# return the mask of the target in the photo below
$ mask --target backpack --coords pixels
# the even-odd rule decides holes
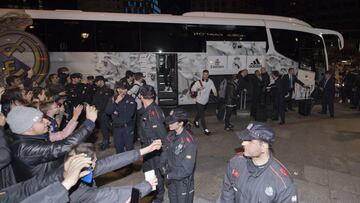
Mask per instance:
[[[225,79],[227,78],[223,79],[221,83],[220,82],[219,91],[219,98],[224,98],[225,100],[226,95],[227,79]]]
[[[189,91],[191,99],[192,98],[196,98],[198,93],[197,91],[193,91],[191,90],[194,85],[197,81],[194,81],[190,84]],[[199,81],[201,86],[203,86],[201,81],[199,79],[198,82]]]

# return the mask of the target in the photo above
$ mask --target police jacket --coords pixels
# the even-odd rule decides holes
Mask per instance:
[[[97,202],[112,203],[125,202],[131,196],[132,186],[114,187],[102,187],[98,188],[94,181],[92,185],[84,184],[79,181],[71,190],[70,198],[70,202],[76,202],[99,203]],[[93,172],[93,177],[95,178],[99,176],[123,167],[140,159],[140,154],[139,150],[133,150],[122,153],[113,155],[97,161],[96,166]],[[153,187],[146,181],[143,182],[134,186],[135,188],[139,189],[142,197],[150,193]]]
[[[75,107],[80,104],[81,104],[86,101],[87,101],[87,86],[81,83],[77,83],[79,84],[69,84],[65,86],[65,88],[67,92],[67,100],[69,104],[70,107]]]
[[[251,159],[245,157],[240,155],[237,155],[229,161],[226,172],[224,177],[223,188],[218,202],[225,203],[244,203],[242,202],[251,203],[286,203],[297,202],[297,189],[286,168],[281,163],[271,156],[268,162],[263,166],[259,167],[254,165]]]
[[[15,139],[11,146],[12,153],[12,164],[15,176],[18,182],[26,180],[32,177],[37,174],[42,174],[52,170],[59,167],[64,161],[63,159],[65,154],[69,152],[72,148],[74,146],[84,141],[91,133],[95,125],[92,121],[86,120],[83,125],[76,131],[71,135],[63,140],[54,142],[50,142],[46,137],[30,136],[26,136],[22,135],[14,134]]]
[[[93,97],[92,104],[100,111],[105,111],[105,110],[107,103],[112,96],[114,95],[113,90],[112,90],[108,87],[104,85],[103,87],[97,89]]]
[[[159,108],[161,107],[157,106],[155,102],[154,102],[146,108],[140,111],[138,111],[142,113],[140,116],[140,141],[146,146],[150,144],[154,140],[159,139],[163,140],[165,139],[167,135],[167,131],[164,125],[165,117],[163,111]]]
[[[135,114],[137,105],[134,98],[131,96],[126,94],[122,100],[118,103],[115,103],[116,98],[110,98],[106,106],[105,112],[110,115],[111,114],[113,127],[118,128],[120,128],[125,127],[133,121]]]
[[[195,168],[196,159],[197,147],[192,136],[190,129],[184,128],[182,132],[177,135],[175,131],[170,132],[170,133],[166,140],[166,144],[161,155],[161,166],[164,167],[160,170],[164,173],[168,180],[181,180],[188,177],[192,176],[194,172]]]

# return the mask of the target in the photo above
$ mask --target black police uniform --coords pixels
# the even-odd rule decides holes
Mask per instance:
[[[106,107],[106,113],[111,115],[112,121],[113,134],[115,147],[117,153],[122,153],[122,152],[131,150],[134,148],[133,143],[133,133],[134,129],[132,123],[135,115],[136,109],[136,103],[133,97],[129,95],[125,95],[123,99],[119,103],[115,103],[116,98],[110,100]]]
[[[139,135],[142,146],[145,147],[151,144],[153,140],[161,139],[163,142],[167,135],[166,129],[164,125],[165,117],[163,112],[158,105],[154,102],[144,109],[140,110],[141,114],[139,120]],[[163,179],[161,175],[159,170],[160,166],[160,158],[161,150],[158,150],[144,156],[143,171],[145,172],[151,170],[155,170],[155,173],[158,179],[158,184],[156,193],[156,198],[153,202],[162,202],[165,190],[164,188]]]
[[[184,128],[182,132],[178,134],[174,131],[170,132],[165,143],[161,157],[162,171],[165,175],[167,179],[168,187],[168,195],[171,203],[189,203],[193,202],[194,192],[194,172],[195,168],[197,147],[194,141],[192,136],[192,132],[188,128]]]
[[[98,88],[97,87],[95,84],[86,84],[87,90],[87,95],[86,102],[90,104],[94,104],[93,101]]]
[[[65,86],[65,88],[67,92],[67,97],[68,95],[67,101],[69,108],[70,112],[66,112],[72,115],[72,112],[73,108],[80,104],[81,104],[86,101],[87,93],[87,86],[81,83],[77,83],[79,84],[69,84]]]
[[[108,102],[114,94],[112,90],[108,87],[104,85],[103,87],[98,88],[94,95],[92,103],[97,108],[98,112],[99,119],[98,120],[101,131],[103,136],[102,147],[105,148],[109,145],[110,141],[110,133],[111,127],[110,122],[110,118],[108,114],[106,114],[105,109]]]

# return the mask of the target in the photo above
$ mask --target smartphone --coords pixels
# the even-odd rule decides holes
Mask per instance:
[[[138,189],[134,188],[132,188],[131,198],[130,203],[139,203],[140,201],[140,191]]]
[[[85,176],[81,178],[81,181],[87,184],[91,184],[93,181],[93,171],[92,167],[87,167],[89,168],[84,169],[90,171],[90,173]]]

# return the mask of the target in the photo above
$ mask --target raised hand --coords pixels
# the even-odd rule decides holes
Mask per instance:
[[[86,118],[94,122],[96,121],[97,117],[97,108],[96,110],[95,106],[93,106],[87,105],[86,108]]]

